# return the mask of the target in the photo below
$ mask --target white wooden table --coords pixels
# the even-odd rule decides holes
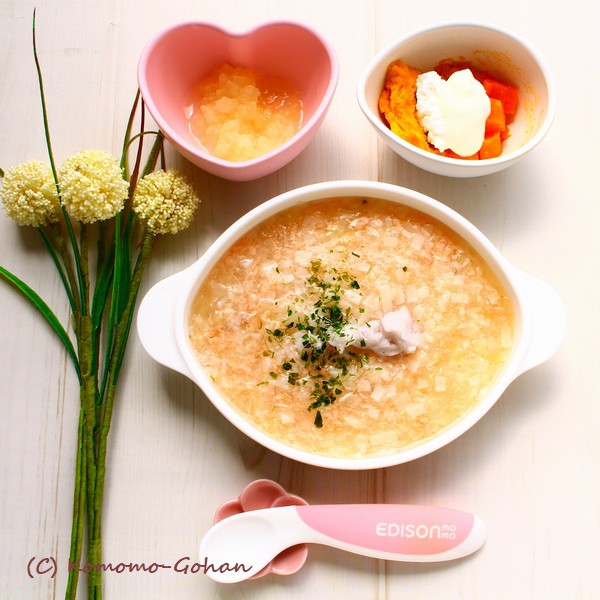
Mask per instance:
[[[593,0],[579,0],[569,5],[511,0],[494,3],[432,0],[428,2],[279,0],[199,2],[190,0],[107,2],[38,0],[38,39],[57,161],[89,146],[117,154],[136,87],[136,62],[145,43],[163,27],[190,19],[207,20],[238,32],[271,19],[295,19],[319,29],[337,49],[341,67],[339,85],[327,119],[313,143],[286,168],[257,182],[231,183],[199,171],[169,149],[169,162],[190,176],[203,202],[194,226],[182,235],[162,241],[154,255],[142,289],[192,263],[229,224],[262,201],[303,184],[336,179],[379,180],[410,187],[449,204],[482,229],[512,263],[550,283],[562,297],[569,317],[565,342],[553,359],[517,379],[487,416],[464,436],[438,452],[403,466],[368,472],[336,472],[300,465],[262,449],[228,424],[190,381],[152,362],[132,335],[111,434],[105,515],[105,561],[169,563],[196,553],[199,539],[211,522],[214,509],[255,478],[271,478],[313,503],[387,502],[434,503],[477,512],[488,526],[488,541],[480,552],[460,562],[428,565],[377,561],[322,547],[312,547],[305,567],[293,577],[270,577],[227,587],[217,585],[205,576],[168,572],[106,575],[106,598],[371,599],[589,600],[600,597],[600,383],[600,298],[599,97],[597,41],[600,10]],[[503,173],[474,180],[453,180],[421,172],[381,146],[358,108],[354,91],[359,74],[376,51],[406,31],[440,20],[463,18],[490,21],[523,35],[546,57],[558,84],[559,108],[551,133],[529,157]],[[66,579],[78,400],[75,376],[52,332],[10,287],[0,284],[0,599],[62,598]],[[4,0],[0,6],[0,166],[4,168],[26,160],[46,158],[30,35],[33,4],[22,0]],[[27,279],[63,317],[68,309],[61,286],[37,235],[0,214],[0,264]],[[56,557],[59,565],[56,577],[26,575],[30,558]]]

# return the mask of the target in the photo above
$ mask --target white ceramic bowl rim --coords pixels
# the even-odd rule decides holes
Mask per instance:
[[[493,405],[513,380],[522,372],[544,361],[556,350],[564,333],[564,317],[560,303],[547,285],[513,267],[477,228],[449,207],[420,193],[391,184],[349,180],[314,184],[287,192],[264,203],[247,213],[226,230],[193,265],[154,286],[141,303],[138,315],[138,330],[143,346],[156,360],[190,377],[203,391],[216,408],[235,426],[253,440],[281,455],[312,465],[329,468],[351,470],[386,467],[406,462],[433,452],[458,437],[476,423]],[[511,356],[486,396],[472,409],[443,431],[417,444],[388,455],[363,458],[340,458],[323,456],[294,448],[269,437],[250,424],[222,397],[198,362],[188,342],[187,325],[192,302],[199,287],[214,265],[232,243],[267,217],[295,205],[336,196],[362,196],[393,200],[415,208],[446,224],[472,245],[498,276],[510,296],[515,308],[515,340]],[[533,331],[543,338],[532,344]]]
[[[385,136],[391,138],[401,146],[424,158],[437,161],[443,164],[454,165],[458,163],[466,170],[470,169],[475,170],[484,165],[500,165],[507,162],[511,162],[530,151],[534,147],[545,137],[554,119],[556,111],[556,97],[554,80],[551,72],[545,61],[535,48],[521,36],[495,25],[471,20],[457,20],[431,24],[410,32],[388,44],[373,58],[361,75],[357,87],[357,95],[359,104],[364,113],[374,126]],[[546,83],[548,92],[548,105],[546,111],[546,117],[535,135],[520,147],[507,154],[503,154],[495,158],[470,161],[443,156],[428,152],[396,136],[370,108],[364,95],[366,83],[373,71],[391,55],[395,53],[397,48],[408,41],[427,33],[443,29],[457,28],[458,27],[472,27],[486,29],[506,36],[513,39],[523,46],[532,56],[538,64]]]
[[[212,23],[203,21],[190,21],[174,25],[161,31],[145,47],[138,62],[138,77],[142,87],[149,89],[146,78],[147,63],[156,46],[167,36],[178,30],[196,26],[209,27],[221,32],[229,37],[240,38],[251,36],[262,29],[278,26],[290,26],[305,30],[321,43],[329,58],[331,69],[331,75],[325,92],[318,106],[310,118],[304,122],[297,133],[283,144],[267,153],[250,160],[233,162],[212,155],[190,141],[174,132],[154,102],[151,94],[143,99],[148,106],[150,112],[159,126],[173,142],[192,154],[200,154],[208,161],[214,164],[234,170],[243,170],[249,167],[267,162],[274,156],[284,151],[307,135],[329,105],[333,97],[339,77],[339,62],[333,46],[319,33],[314,29],[302,23],[290,20],[280,20],[260,24],[248,30],[239,32],[233,32]]]

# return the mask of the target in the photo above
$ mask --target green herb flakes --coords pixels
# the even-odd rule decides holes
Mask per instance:
[[[315,427],[320,428],[324,427],[323,426],[323,421],[322,416],[320,411],[317,411],[315,417],[314,423]]]
[[[311,385],[309,410],[316,410],[314,425],[320,429],[323,425],[323,420],[320,408],[329,406],[344,394],[344,389],[348,379],[368,361],[368,355],[360,352],[355,352],[346,348],[342,353],[329,343],[333,335],[345,337],[344,329],[351,321],[350,308],[343,308],[340,302],[347,289],[360,290],[360,283],[348,273],[324,267],[321,259],[314,259],[308,267],[309,275],[306,279],[308,290],[304,297],[296,298],[286,312],[287,318],[278,329],[266,331],[269,336],[279,342],[284,335],[296,337],[296,345],[301,346],[298,356],[299,362],[290,357],[281,364],[282,371],[286,376],[289,385]],[[304,304],[308,310],[304,312],[297,309]]]

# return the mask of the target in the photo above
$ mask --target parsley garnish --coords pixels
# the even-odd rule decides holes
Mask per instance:
[[[306,313],[287,308],[287,320],[280,329],[266,330],[269,335],[278,340],[285,335],[297,335],[302,346],[299,364],[292,358],[282,362],[281,369],[286,374],[289,385],[312,385],[311,400],[307,410],[316,410],[314,425],[319,428],[323,426],[323,420],[320,408],[330,406],[344,393],[344,385],[347,379],[352,376],[356,368],[362,367],[368,360],[368,355],[347,348],[341,353],[329,343],[332,335],[344,336],[343,328],[350,323],[350,309],[341,308],[340,300],[346,289],[361,289],[358,281],[348,273],[339,271],[335,268],[325,268],[320,259],[311,261],[307,281],[308,288],[307,297],[295,299],[294,305],[304,304],[309,307]]]
[[[318,428],[324,427],[323,426],[323,422],[321,412],[317,410],[315,418],[314,425]]]

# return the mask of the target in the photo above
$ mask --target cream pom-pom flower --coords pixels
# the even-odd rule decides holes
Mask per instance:
[[[173,169],[156,171],[147,175],[139,181],[133,195],[132,204],[133,209],[141,221],[145,223],[149,232],[156,235],[169,233],[174,234],[188,227],[192,220],[195,211],[200,202],[192,187],[183,176]]]
[[[52,171],[49,164],[38,161],[29,161],[7,169],[2,180],[2,188],[0,192],[0,197],[8,215],[20,225],[27,225],[37,227],[47,225],[58,221],[61,210]]]
[[[95,150],[83,150],[66,159],[59,170],[59,184],[62,202],[71,216],[83,223],[91,223],[111,218],[121,211],[128,194],[129,183],[123,178],[122,171],[116,159],[111,155],[103,151]]]

